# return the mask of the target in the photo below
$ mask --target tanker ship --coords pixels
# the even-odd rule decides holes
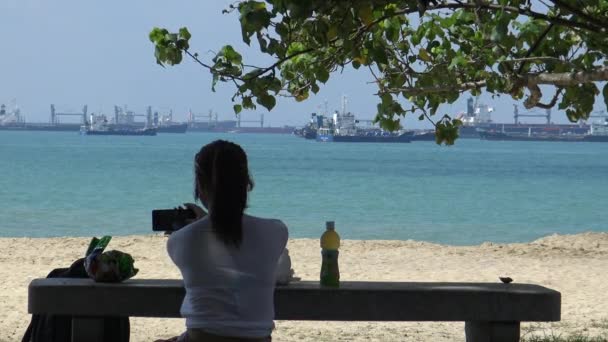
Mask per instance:
[[[495,131],[491,130],[480,130],[479,132],[481,139],[486,140],[513,141],[537,141],[560,142],[608,142],[608,117],[598,122],[592,123],[589,130],[583,134],[573,134],[569,132],[549,133],[544,132],[534,133],[530,127],[527,133]]]
[[[499,123],[493,122],[491,115],[493,108],[483,104],[479,104],[472,98],[467,99],[467,109],[466,113],[460,113],[455,117],[464,123],[459,129],[459,136],[462,138],[482,138],[479,132],[498,132],[522,136],[530,134],[551,136],[560,135],[583,135],[588,133],[591,126],[583,122],[575,124],[555,124],[551,123],[551,111],[547,110],[543,113],[520,113],[516,104],[514,107],[514,123]],[[537,117],[546,119],[546,123],[522,123],[518,120],[522,117]]]
[[[68,123],[64,124],[46,123],[26,123],[24,118],[21,114],[20,110],[14,101],[10,109],[4,104],[0,104],[0,130],[21,131],[78,131],[80,127],[80,123]]]
[[[142,128],[135,128],[131,127],[127,128],[122,128],[115,125],[109,125],[105,115],[100,115],[90,114],[90,120],[86,124],[81,126],[80,131],[81,135],[101,135],[105,136],[110,135],[133,136],[155,136],[157,132],[156,128],[150,128],[146,127]]]
[[[315,137],[316,141],[323,142],[342,142],[373,143],[410,143],[414,134],[414,131],[404,132],[406,131],[390,132],[374,127],[363,128],[356,126],[360,121],[355,119],[354,114],[346,111],[347,98],[343,96],[342,101],[342,112],[336,111],[330,119],[322,115],[312,115],[316,122],[315,126],[317,127]],[[303,130],[301,134],[305,134]]]

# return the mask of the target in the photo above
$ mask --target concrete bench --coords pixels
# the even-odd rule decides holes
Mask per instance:
[[[519,341],[521,321],[560,321],[561,297],[559,292],[541,286],[528,284],[479,283],[423,283],[401,282],[342,282],[339,289],[321,288],[317,282],[302,281],[277,287],[275,293],[276,320],[350,321],[465,321],[466,341],[501,341],[510,342]],[[103,324],[102,317],[180,317],[179,309],[185,294],[182,280],[133,279],[119,284],[95,283],[88,279],[49,278],[33,280],[29,286],[28,311],[33,314],[73,315],[72,342],[101,342]]]

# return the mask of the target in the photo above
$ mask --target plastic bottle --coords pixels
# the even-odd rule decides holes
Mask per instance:
[[[335,225],[333,221],[326,221],[326,231],[321,235],[320,246],[322,249],[322,263],[320,275],[320,283],[322,286],[339,287],[339,283],[340,279],[338,261],[339,252],[338,251],[340,244],[340,238],[335,229]]]

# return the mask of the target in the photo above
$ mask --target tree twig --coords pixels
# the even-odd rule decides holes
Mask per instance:
[[[550,23],[548,26],[539,37],[528,51],[525,57],[523,58],[527,58],[530,57],[533,52],[539,47],[541,43],[552,28],[554,24]],[[521,63],[517,71],[517,74],[520,74],[523,70],[524,67],[526,63],[525,62]]]

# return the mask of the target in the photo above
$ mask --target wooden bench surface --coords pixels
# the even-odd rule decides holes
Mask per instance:
[[[559,292],[538,285],[524,284],[480,283],[367,282],[357,282],[343,281],[339,289],[319,287],[318,282],[301,281],[285,286],[277,286],[275,293],[276,320],[392,321],[457,321],[480,322],[560,321],[561,297]],[[50,278],[33,280],[29,286],[28,313],[43,313],[82,316],[180,317],[179,310],[185,293],[182,280],[132,279],[120,284],[96,283],[89,279]]]

